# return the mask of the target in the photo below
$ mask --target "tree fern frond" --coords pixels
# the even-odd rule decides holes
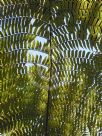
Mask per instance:
[[[102,23],[102,17],[101,13],[102,5],[102,1],[90,0],[58,0],[54,1],[42,0],[33,1],[25,0],[0,0],[0,52],[0,75],[0,116],[0,133],[7,135],[44,135],[74,136],[89,135],[96,136],[101,127],[100,118],[101,120],[101,107],[102,65],[101,61],[102,57],[102,45],[101,47],[102,39],[101,35]]]

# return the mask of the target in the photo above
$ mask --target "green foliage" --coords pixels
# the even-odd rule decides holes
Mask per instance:
[[[0,50],[0,133],[9,136],[32,136],[41,135],[52,136],[56,135],[63,136],[78,136],[85,135],[96,136],[102,126],[101,121],[101,111],[102,69],[102,4],[101,0],[98,1],[94,0],[65,0],[61,1],[35,0],[30,1],[28,0],[0,0]],[[41,37],[45,42],[40,41]]]

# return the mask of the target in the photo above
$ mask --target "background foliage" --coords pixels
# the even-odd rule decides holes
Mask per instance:
[[[80,136],[84,135],[91,136],[101,135],[102,124],[101,109],[102,100],[101,96],[102,92],[102,4],[101,0],[96,1],[96,0],[49,0],[0,0],[0,133],[9,136],[44,136],[42,135],[51,136]]]

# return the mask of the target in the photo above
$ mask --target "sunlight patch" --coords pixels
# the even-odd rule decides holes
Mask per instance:
[[[47,39],[43,38],[39,36],[35,36],[37,37],[35,39],[43,44],[47,42]]]
[[[33,25],[35,21],[35,20],[36,19],[32,18],[30,23]]]
[[[42,56],[42,60],[46,57],[48,57],[48,54],[44,53],[40,51],[33,50],[29,50],[27,53],[29,56],[29,54],[35,56],[35,58],[37,54],[39,57]]]

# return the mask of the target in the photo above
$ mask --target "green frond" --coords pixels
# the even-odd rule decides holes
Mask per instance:
[[[0,134],[10,136],[45,136],[79,136],[83,135],[92,136],[101,135],[101,115],[102,71],[102,4],[101,0],[50,0],[36,0],[0,0]]]

